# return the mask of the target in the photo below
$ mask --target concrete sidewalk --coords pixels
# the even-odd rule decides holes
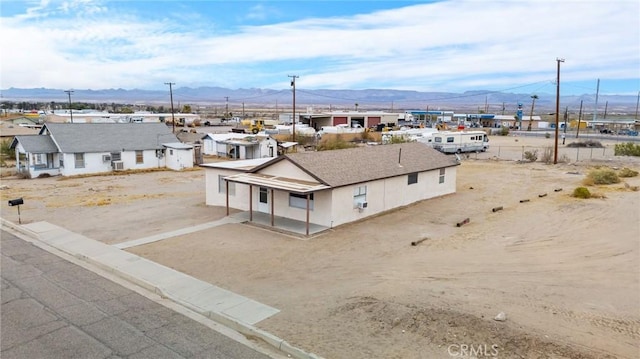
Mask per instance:
[[[249,338],[257,338],[294,358],[301,359],[323,359],[321,357],[298,348],[278,337],[253,325],[276,314],[279,310],[197,279],[157,263],[153,262],[120,249],[69,231],[61,227],[45,222],[38,222],[22,225],[18,225],[0,217],[0,223],[3,227],[30,237],[48,247],[72,256],[104,271],[112,273],[132,283],[157,294],[238,332]],[[182,231],[178,230],[137,241],[132,241],[131,246],[163,239]],[[208,223],[185,230],[189,233],[195,229],[208,228],[239,220],[234,218]]]
[[[215,313],[243,323],[253,325],[279,312],[279,310],[197,279],[157,263],[148,260],[117,248],[72,232],[47,222],[37,222],[22,226],[36,234],[41,241],[57,249],[117,274],[162,296],[173,300],[201,313]]]

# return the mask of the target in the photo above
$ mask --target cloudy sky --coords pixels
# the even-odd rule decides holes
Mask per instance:
[[[165,82],[174,82],[179,87],[217,86],[231,88],[289,89],[289,75],[298,75],[296,86],[302,89],[395,89],[458,92],[481,90],[529,93],[554,93],[558,57],[566,59],[561,65],[562,95],[595,93],[597,79],[601,79],[600,94],[637,94],[640,89],[640,0],[587,0],[353,1],[214,1],[149,0],[145,1],[55,0],[27,1],[3,0],[0,6],[1,88],[109,89],[166,89]]]

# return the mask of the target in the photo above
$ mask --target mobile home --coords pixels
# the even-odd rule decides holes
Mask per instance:
[[[484,131],[469,131],[453,132],[446,131],[432,134],[433,140],[432,144],[434,148],[444,153],[455,153],[485,151],[489,148],[488,137]]]

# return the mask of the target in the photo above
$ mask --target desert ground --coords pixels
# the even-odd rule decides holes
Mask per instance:
[[[230,224],[129,249],[134,253],[282,310],[257,325],[294,345],[327,358],[440,358],[465,357],[532,358],[640,358],[640,193],[632,188],[640,185],[640,177],[623,178],[623,183],[588,187],[602,198],[580,199],[571,197],[572,190],[581,184],[589,170],[595,166],[640,170],[640,158],[613,157],[612,143],[581,161],[567,151],[558,165],[519,161],[526,145],[542,149],[553,145],[553,139],[492,136],[489,152],[463,158],[458,170],[457,192],[333,229],[311,238],[299,238],[244,224]],[[219,219],[225,215],[224,209],[204,205],[204,171],[195,170],[182,172],[161,172],[79,178],[2,179],[2,218],[18,222],[17,209],[7,206],[6,199],[23,196],[25,203],[21,208],[21,223],[47,221],[106,243],[114,244]],[[500,311],[506,313],[506,321],[493,320]],[[464,226],[455,225],[467,217],[470,221]],[[410,242],[428,238],[414,247]]]

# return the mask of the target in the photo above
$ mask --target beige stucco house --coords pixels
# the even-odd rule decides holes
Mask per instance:
[[[308,236],[310,223],[328,228],[359,220],[373,215],[427,199],[453,193],[456,189],[456,171],[458,163],[455,157],[443,154],[424,144],[418,142],[389,145],[381,145],[329,151],[292,153],[273,158],[204,164],[206,180],[206,205],[222,206],[237,209],[251,213],[255,211],[306,223]]]

